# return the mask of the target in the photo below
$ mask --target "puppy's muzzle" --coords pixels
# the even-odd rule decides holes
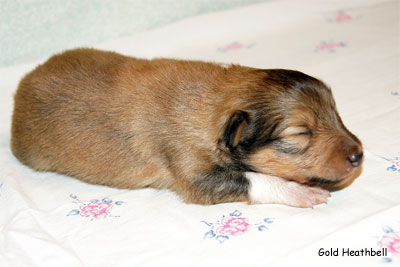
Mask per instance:
[[[354,140],[345,138],[345,141],[339,143],[337,149],[342,152],[331,160],[334,162],[333,169],[337,171],[337,177],[312,177],[306,184],[313,186],[318,186],[326,189],[330,191],[336,191],[344,188],[351,184],[360,174],[363,160],[363,151],[361,143],[356,139]]]
[[[363,151],[361,143],[359,140],[354,138],[354,139],[347,140],[349,141],[343,143],[344,149],[342,150],[344,154],[344,158],[348,166],[347,171],[350,172],[354,171],[353,169],[361,166],[363,159]]]

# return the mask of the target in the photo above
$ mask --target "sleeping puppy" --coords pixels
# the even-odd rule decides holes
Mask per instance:
[[[275,203],[298,207],[307,207],[326,202],[330,191],[340,189],[350,184],[360,173],[363,154],[361,143],[343,124],[337,112],[331,90],[319,80],[297,71],[274,69],[265,70],[233,65],[226,67],[211,63],[165,59],[144,60],[92,49],[76,49],[54,56],[22,78],[15,96],[11,144],[14,155],[23,163],[39,171],[50,171],[73,176],[87,182],[121,188],[141,188],[148,187],[173,190],[188,203],[211,204],[226,202]]]

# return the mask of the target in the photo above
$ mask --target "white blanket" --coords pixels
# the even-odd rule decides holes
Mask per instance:
[[[12,97],[21,77],[39,62],[0,69],[0,266],[114,266],[335,266],[400,266],[400,86],[399,1],[359,0],[355,1],[283,0],[273,1],[223,12],[196,17],[137,35],[96,46],[138,57],[169,57],[207,60],[225,63],[237,63],[254,67],[297,69],[322,79],[331,86],[342,118],[347,127],[363,141],[366,156],[362,175],[349,187],[333,194],[328,203],[312,209],[301,209],[278,205],[249,205],[238,203],[204,206],[184,204],[174,193],[149,189],[139,190],[122,190],[87,184],[72,178],[52,173],[38,173],[22,165],[10,152],[10,124],[13,104]],[[372,256],[373,251],[387,251],[387,255]]]

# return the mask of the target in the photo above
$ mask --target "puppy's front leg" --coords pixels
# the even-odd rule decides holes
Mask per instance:
[[[327,199],[330,195],[329,191],[316,187],[312,187],[283,179],[279,177],[266,175],[260,173],[250,172],[246,172],[245,175],[250,182],[249,189],[249,198],[251,203],[267,203],[284,204],[289,206],[305,208],[310,208],[318,204],[327,203]]]
[[[195,176],[195,178],[186,189],[185,192],[179,192],[185,197],[185,201],[190,203],[207,204],[214,204],[230,202],[249,202],[249,181],[243,172],[228,169],[223,167],[215,166],[208,171],[204,172],[199,175]]]

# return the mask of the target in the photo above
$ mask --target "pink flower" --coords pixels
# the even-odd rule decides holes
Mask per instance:
[[[325,42],[317,46],[317,49],[320,50],[331,50],[335,48],[343,46],[341,43],[325,43]]]
[[[350,15],[343,13],[339,13],[336,17],[335,21],[336,20],[338,22],[346,21],[348,20],[352,20],[352,17]]]
[[[228,218],[222,220],[222,226],[219,227],[215,230],[220,234],[230,235],[235,236],[240,235],[247,231],[250,225],[247,221],[247,219],[245,218],[228,217]]]
[[[388,248],[388,251],[394,254],[396,254],[400,253],[400,238],[397,234],[393,233],[390,233],[386,235],[383,235],[381,239],[378,243],[380,247],[384,247]]]
[[[87,217],[94,217],[95,219],[108,217],[107,216],[109,212],[112,208],[112,204],[110,203],[99,202],[95,203],[89,203],[85,205],[80,206],[80,216]]]
[[[244,47],[243,44],[236,42],[234,42],[230,44],[225,47],[226,50],[235,50],[240,49]]]

